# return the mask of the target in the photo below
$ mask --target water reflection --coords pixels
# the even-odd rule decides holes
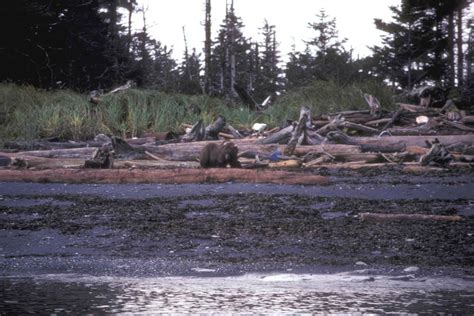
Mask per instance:
[[[238,277],[230,277],[200,278],[196,277],[142,278],[138,279],[79,276],[75,275],[49,275],[31,278],[0,278],[0,311],[9,314],[40,313],[59,314],[70,312],[77,314],[92,313],[154,313],[158,312],[173,313],[191,312],[226,313],[238,312],[261,313],[281,312],[288,313],[317,313],[321,312],[336,313],[439,313],[470,314],[474,313],[474,281],[449,278],[430,278],[405,280],[383,276],[358,276],[343,274],[319,275],[289,275],[250,275]]]

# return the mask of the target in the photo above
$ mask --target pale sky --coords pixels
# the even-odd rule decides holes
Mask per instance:
[[[243,35],[261,43],[262,39],[259,28],[263,26],[265,18],[271,24],[276,25],[276,36],[282,58],[286,60],[287,55],[294,43],[297,51],[302,51],[305,47],[303,40],[309,40],[316,33],[308,28],[308,23],[318,21],[317,15],[321,9],[325,9],[327,15],[335,18],[340,38],[347,38],[346,48],[354,48],[354,57],[370,55],[370,50],[366,47],[382,43],[379,35],[384,34],[375,28],[374,18],[380,18],[387,21],[391,19],[391,12],[388,6],[398,6],[402,0],[256,0],[234,0],[234,6],[236,15],[242,18],[244,24]],[[203,23],[205,15],[204,8],[205,0],[138,0],[139,6],[143,5],[148,8],[147,16],[147,24],[150,35],[164,45],[173,46],[173,57],[179,61],[182,59],[184,46],[182,27],[185,26],[189,51],[195,46],[198,53],[203,51],[204,31]],[[211,0],[212,34],[212,40],[216,36],[225,15],[226,0]],[[136,13],[133,27],[137,29],[142,27],[141,18]]]

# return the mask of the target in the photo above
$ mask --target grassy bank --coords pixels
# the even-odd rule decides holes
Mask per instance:
[[[380,85],[372,82],[366,82],[341,89],[331,82],[316,82],[312,85],[289,92],[277,99],[271,108],[262,113],[254,113],[237,104],[229,104],[221,99],[204,96],[189,96],[174,94],[167,94],[152,90],[142,90],[134,89],[104,98],[98,106],[91,106],[86,95],[67,90],[49,91],[38,90],[29,86],[19,86],[11,84],[0,84],[0,136],[2,140],[20,139],[25,140],[52,137],[80,140],[93,138],[97,133],[105,133],[131,137],[140,136],[147,132],[156,132],[167,131],[182,132],[182,123],[192,124],[201,118],[208,124],[219,114],[223,114],[231,124],[237,128],[247,128],[256,122],[264,122],[273,127],[286,119],[297,119],[300,106],[305,105],[313,109],[313,113],[318,114],[344,110],[367,109],[363,96],[364,92],[376,95],[385,109],[391,106],[391,96],[389,91]],[[200,113],[195,112],[196,107],[200,109]]]

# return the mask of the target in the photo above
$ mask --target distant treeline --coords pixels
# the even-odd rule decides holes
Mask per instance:
[[[66,88],[82,91],[108,88],[132,79],[142,88],[195,95],[202,94],[221,97],[231,100],[245,99],[249,94],[258,104],[268,96],[309,85],[316,81],[328,81],[342,87],[367,79],[374,79],[391,86],[394,90],[409,89],[417,85],[432,84],[456,89],[465,100],[473,100],[474,21],[466,18],[472,0],[401,0],[401,6],[391,8],[395,22],[375,21],[376,27],[385,32],[383,45],[372,48],[374,55],[357,60],[338,35],[336,21],[323,10],[316,14],[316,21],[307,24],[315,36],[306,40],[306,50],[290,52],[287,64],[282,65],[276,27],[266,20],[261,29],[261,38],[256,41],[245,36],[243,29],[244,23],[234,9],[233,1],[227,6],[224,20],[217,26],[211,25],[211,0],[204,0],[203,32],[205,39],[203,48],[186,48],[180,61],[173,60],[169,47],[150,37],[147,29],[146,10],[140,7],[136,0],[15,0],[2,3],[0,17],[0,81],[28,84],[47,89]],[[143,20],[143,28],[136,32],[132,26],[132,15],[139,15]],[[218,27],[217,38],[211,38],[212,29]]]

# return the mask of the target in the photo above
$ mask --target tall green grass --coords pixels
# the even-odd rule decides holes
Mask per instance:
[[[265,111],[265,119],[269,122],[281,122],[289,117],[294,119],[298,117],[300,107],[304,105],[310,108],[313,116],[335,112],[354,110],[369,110],[368,106],[363,96],[366,93],[373,95],[379,100],[383,109],[393,109],[395,105],[393,101],[393,95],[389,89],[378,82],[372,81],[365,81],[342,87],[339,86],[333,82],[323,81],[315,81],[313,84],[290,91],[280,97],[269,110]]]
[[[347,87],[341,88],[330,82],[316,82],[310,86],[291,91],[283,95],[268,109],[261,113],[249,111],[247,107],[206,96],[190,96],[175,94],[168,94],[153,90],[143,90],[133,89],[105,97],[97,106],[90,105],[86,95],[67,90],[51,91],[38,90],[29,86],[20,86],[12,84],[0,84],[0,140],[22,139],[27,140],[40,138],[57,137],[64,139],[83,140],[92,138],[99,133],[104,133],[138,138],[147,132],[161,132],[166,131],[183,132],[182,123],[193,124],[201,118],[208,125],[220,114],[224,115],[229,123],[238,128],[249,128],[254,122],[264,122],[272,127],[287,119],[297,119],[299,108],[304,104],[312,109],[313,115],[344,110],[367,109],[362,93],[374,94],[386,109],[392,106],[390,92],[381,85],[373,82],[365,82]],[[192,110],[197,108],[201,109],[200,114]]]

